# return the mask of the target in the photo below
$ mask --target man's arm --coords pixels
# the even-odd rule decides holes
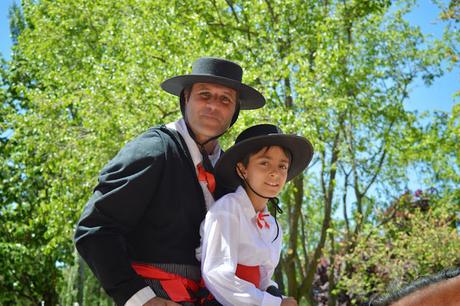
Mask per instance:
[[[87,204],[78,223],[75,238],[76,247],[104,288],[117,304],[122,305],[137,292],[146,287],[146,283],[131,267],[131,261],[128,255],[128,246],[125,238],[127,234],[133,230],[143,216],[151,201],[156,186],[161,178],[164,160],[164,143],[156,130],[150,130],[125,146],[117,155],[102,171],[95,192]]]

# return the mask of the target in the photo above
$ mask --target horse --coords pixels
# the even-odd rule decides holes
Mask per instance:
[[[372,306],[460,306],[460,267],[457,268],[445,270],[433,275],[423,277],[401,288],[386,294],[369,303]]]

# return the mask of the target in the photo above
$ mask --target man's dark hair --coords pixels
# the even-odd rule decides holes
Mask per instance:
[[[454,278],[460,275],[460,267],[456,267],[439,272],[435,274],[422,277],[405,286],[391,292],[385,294],[370,302],[370,306],[385,306],[390,305],[395,302],[419,290],[452,278]]]

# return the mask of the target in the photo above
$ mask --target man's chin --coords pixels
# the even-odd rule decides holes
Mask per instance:
[[[226,128],[225,130],[221,125],[217,126],[212,126],[208,125],[204,126],[203,126],[197,131],[201,139],[208,139],[213,138],[217,136],[219,136],[226,132]]]
[[[202,125],[202,129],[203,133],[204,134],[208,136],[212,135],[212,137],[218,135],[223,134],[228,128],[227,126],[227,128],[223,126],[219,123],[220,124],[208,124]]]

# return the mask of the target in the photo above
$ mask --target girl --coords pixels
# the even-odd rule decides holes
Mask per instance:
[[[311,160],[313,152],[312,146],[308,140],[300,136],[283,134],[278,127],[268,124],[252,126],[241,133],[237,138],[235,144],[224,154],[216,165],[216,177],[218,182],[235,191],[224,196],[216,202],[208,212],[204,221],[201,258],[202,262],[202,275],[206,286],[218,302],[224,305],[297,305],[296,299],[283,297],[276,284],[271,279],[280,256],[282,235],[278,222],[267,211],[267,202],[273,202],[279,211],[277,196],[287,182],[304,170]]]

